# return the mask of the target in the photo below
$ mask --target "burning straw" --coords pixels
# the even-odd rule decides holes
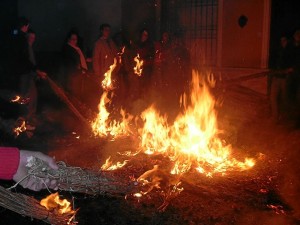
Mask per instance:
[[[131,193],[134,188],[134,184],[130,181],[129,176],[126,180],[123,175],[122,178],[115,173],[111,171],[93,171],[81,168],[82,167],[72,167],[68,166],[63,162],[58,162],[58,170],[54,170],[48,167],[45,162],[37,158],[31,157],[28,161],[28,165],[29,169],[28,173],[38,179],[39,178],[43,179],[48,178],[52,180],[56,180],[58,185],[59,190],[81,193],[92,195],[103,194],[101,195],[122,196]]]
[[[41,220],[49,224],[53,224],[57,225],[64,224],[74,224],[72,221],[74,212],[61,214],[56,211],[48,211],[44,206],[40,205],[40,202],[33,198],[19,193],[15,193],[4,188],[0,186],[0,206],[8,209],[17,213],[21,215],[26,216],[40,220]]]

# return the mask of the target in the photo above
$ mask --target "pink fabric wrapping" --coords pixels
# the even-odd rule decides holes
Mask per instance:
[[[10,147],[0,147],[0,179],[7,180],[11,180],[13,177],[17,170],[19,165],[20,155],[18,148]]]

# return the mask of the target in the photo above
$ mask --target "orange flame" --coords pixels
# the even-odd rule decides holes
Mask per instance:
[[[162,205],[162,209],[168,205],[167,201],[166,200],[172,196],[176,196],[181,193],[184,189],[181,187],[180,176],[176,175],[171,175],[162,170],[158,168],[158,165],[154,165],[153,169],[147,171],[139,177],[136,181],[140,183],[144,191],[142,190],[138,192],[133,194],[133,196],[137,198],[141,198],[149,193],[153,190],[155,190],[162,189],[161,193],[166,202]]]
[[[30,100],[30,98],[22,98],[21,96],[17,95],[11,99],[10,102],[14,103],[23,104],[27,104]]]
[[[21,97],[17,95],[18,96],[16,96],[10,100],[12,101],[10,102],[20,102],[18,101],[22,98]]]
[[[71,204],[68,200],[64,199],[60,199],[60,198],[57,191],[56,193],[50,195],[40,201],[40,204],[46,208],[50,211],[57,209],[60,214],[70,213],[71,214],[75,213],[76,212],[71,209]]]
[[[268,204],[267,207],[275,211],[276,214],[286,214],[285,210],[284,210],[283,206],[279,205],[276,205]]]
[[[181,174],[187,172],[193,167],[200,173],[210,176],[215,173],[224,173],[228,170],[245,170],[253,167],[255,163],[253,159],[246,159],[242,162],[230,157],[231,151],[231,146],[227,145],[216,136],[220,133],[217,127],[217,121],[214,106],[215,101],[210,93],[207,85],[197,72],[193,71],[192,88],[190,98],[190,105],[186,107],[184,113],[177,116],[173,124],[169,126],[165,116],[161,116],[155,111],[154,107],[150,107],[143,112],[141,116],[145,123],[143,129],[139,130],[142,138],[141,147],[146,154],[162,154],[168,156],[170,160],[175,162],[171,174]],[[212,78],[209,82],[213,86],[215,82]]]
[[[103,89],[108,90],[112,89],[113,88],[112,83],[111,77],[112,73],[115,68],[117,64],[117,60],[118,59],[114,58],[114,64],[111,65],[108,71],[104,74],[104,78],[102,82],[102,85]]]
[[[134,59],[135,63],[136,61],[136,66],[134,68],[134,73],[139,76],[143,75],[142,74],[142,70],[143,70],[142,68],[143,64],[143,60],[140,60],[140,57],[138,53],[137,55]]]
[[[13,134],[14,133],[16,137],[20,135],[20,133],[21,133],[27,130],[26,125],[26,124],[25,120],[22,120],[21,119],[20,124],[19,126],[14,128],[13,130]]]
[[[128,160],[124,160],[123,163],[119,162],[115,163],[117,164],[113,164],[113,162],[109,159],[112,157],[108,157],[105,162],[101,167],[101,169],[106,171],[115,170],[121,168],[127,164]]]
[[[119,64],[123,63],[122,62],[122,55],[123,55],[125,51],[125,47],[124,45],[119,53],[118,52]]]
[[[192,169],[209,177],[216,173],[224,174],[228,171],[241,171],[249,169],[255,165],[255,160],[251,158],[246,158],[242,161],[237,160],[231,156],[232,148],[219,138],[220,131],[217,126],[217,119],[214,107],[216,102],[211,94],[209,84],[212,88],[215,84],[214,76],[209,76],[206,81],[195,71],[193,71],[192,84],[190,95],[184,94],[180,100],[180,104],[184,107],[184,112],[178,115],[172,124],[168,124],[166,116],[161,116],[152,105],[141,114],[144,124],[138,131],[141,138],[140,150],[136,152],[142,151],[146,154],[161,154],[168,157],[173,163],[173,167],[170,172],[172,174],[182,174],[187,172]],[[109,113],[105,107],[109,100],[106,92],[104,92],[101,98],[99,106],[99,113],[92,126],[95,135],[104,136],[110,135],[114,137],[125,134],[127,135],[131,134],[129,124],[133,117],[127,116],[125,112],[121,110],[122,120],[121,122],[109,119]],[[128,156],[135,156],[131,152],[124,154]]]
[[[108,92],[104,92],[101,97],[100,102],[98,106],[99,111],[97,117],[92,123],[92,129],[95,135],[101,136],[105,136],[110,135],[114,137],[123,135],[127,135],[130,133],[129,122],[130,122],[132,118],[133,117],[127,114],[126,114],[124,110],[120,109],[120,114],[122,117],[122,121],[120,122],[115,121],[117,120],[111,120],[109,117],[110,113],[107,111],[106,106],[110,101],[110,100],[107,96]]]

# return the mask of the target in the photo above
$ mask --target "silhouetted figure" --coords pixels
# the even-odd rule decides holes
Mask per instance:
[[[110,37],[111,29],[110,25],[108,24],[102,24],[100,27],[100,36],[98,40],[96,41],[93,52],[93,57],[92,61],[93,65],[93,69],[96,76],[102,80],[103,80],[104,75],[105,71],[106,73],[110,67],[114,62],[114,58],[117,57],[118,50],[115,44]]]
[[[29,26],[29,22],[27,18],[21,17],[19,20],[19,28],[17,32],[14,37],[12,45],[13,63],[13,73],[16,81],[19,85],[19,92],[22,98],[29,98],[30,100],[26,107],[22,107],[21,113],[25,120],[30,123],[30,122],[34,123],[35,117],[36,108],[37,100],[37,96],[35,80],[38,78],[46,78],[47,74],[41,70],[37,69],[37,65],[33,49],[33,44],[35,40],[35,32],[31,31],[28,34]]]
[[[151,79],[153,71],[154,55],[155,54],[154,45],[149,36],[149,31],[146,29],[142,29],[140,33],[140,38],[138,42],[136,44],[136,51],[140,58],[143,62],[142,70],[142,74],[139,78],[140,82],[139,83],[139,94],[147,94],[150,86],[151,84]]]
[[[289,52],[287,47],[288,43],[288,39],[286,36],[282,36],[280,40],[280,47],[278,51],[277,57],[276,68],[275,73],[271,75],[270,99],[271,103],[271,107],[272,119],[274,123],[277,123],[281,119],[283,111],[288,109],[287,108],[287,82],[286,84],[287,77],[292,70],[292,65],[290,60]]]
[[[160,89],[168,85],[167,82],[166,78],[169,72],[170,67],[172,64],[172,44],[170,36],[171,35],[167,32],[163,32],[161,39],[159,41],[155,42],[155,49],[154,68],[153,79],[154,85],[158,87]]]
[[[65,84],[64,85],[67,91],[68,91],[74,96],[80,99],[83,93],[82,92],[82,88],[84,76],[88,69],[85,57],[81,50],[78,46],[78,38],[79,36],[77,32],[73,30],[71,30],[68,34],[64,45],[62,51],[63,67]]]

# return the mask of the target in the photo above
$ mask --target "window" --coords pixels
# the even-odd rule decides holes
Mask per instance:
[[[175,35],[181,36],[184,40],[187,47],[190,53],[192,66],[215,66],[217,57],[217,32],[218,10],[218,0],[162,0],[162,29],[169,31]]]

